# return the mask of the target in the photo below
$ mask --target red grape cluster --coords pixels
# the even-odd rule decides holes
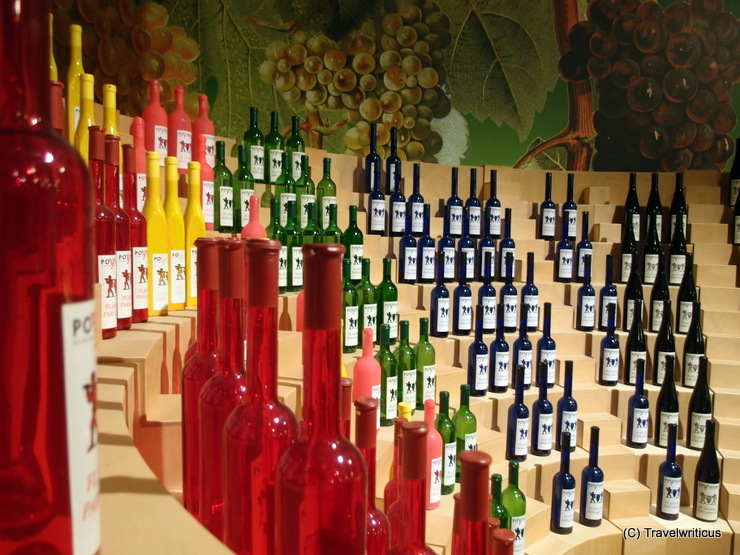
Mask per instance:
[[[594,79],[598,96],[598,108],[593,119],[596,135],[593,169],[608,171],[682,171],[688,169],[721,169],[734,152],[734,143],[729,134],[736,122],[736,113],[730,102],[732,86],[740,80],[740,23],[734,15],[724,12],[724,0],[694,0],[670,4],[665,10],[656,2],[649,0],[590,0],[587,10],[587,20],[580,21],[569,30],[570,51],[561,56],[558,73],[567,81]]]

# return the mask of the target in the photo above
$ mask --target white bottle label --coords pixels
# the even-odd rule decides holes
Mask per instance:
[[[526,326],[529,328],[537,328],[539,324],[539,299],[538,295],[524,295],[523,302],[528,305],[528,310],[526,320]]]
[[[454,248],[450,247],[446,247],[443,249],[444,257],[444,279],[453,279],[455,274],[455,253]]]
[[[61,316],[64,374],[64,394],[66,413],[66,431],[72,530],[72,551],[76,554],[91,555],[99,551],[101,538],[100,527],[98,459],[98,430],[95,415],[96,405],[96,378],[95,373],[97,361],[95,349],[95,309],[93,300],[62,304]]]
[[[216,148],[215,139],[214,135],[208,134],[204,134],[205,140],[205,151],[206,163],[212,168],[215,164],[215,158]]]
[[[345,346],[350,347],[357,346],[358,340],[359,307],[355,306],[347,306],[345,309],[344,330],[345,340]]]
[[[669,285],[680,285],[684,274],[686,263],[686,259],[685,255],[671,255],[669,265]]]
[[[618,381],[620,354],[619,348],[604,348],[602,356],[602,365],[603,369],[602,378],[605,381]]]
[[[508,386],[509,380],[509,373],[510,351],[498,351],[495,355],[494,384],[497,387]]]
[[[350,280],[360,280],[362,277],[362,260],[364,256],[364,247],[363,243],[358,245],[350,245],[350,249],[349,253],[350,257]]]
[[[148,270],[148,251],[147,247],[133,247],[133,310],[148,309],[149,295]]]
[[[253,178],[257,181],[264,181],[264,146],[250,145],[250,167]]]
[[[404,266],[404,280],[416,281],[417,275],[417,250],[414,248],[405,249],[403,262]]]
[[[303,254],[302,247],[292,247],[292,286],[303,286]]]
[[[547,384],[554,384],[555,380],[556,360],[556,350],[544,349],[541,352],[541,361],[546,363],[547,367]]]
[[[640,213],[633,213],[632,218],[632,224],[634,237],[636,241],[640,241]]]
[[[631,329],[634,316],[635,302],[632,298],[627,301],[627,313],[625,317],[626,323],[626,327],[629,331]]]
[[[696,517],[703,520],[710,521],[715,521],[718,517],[718,507],[720,487],[718,483],[708,483],[697,480],[697,499],[695,500],[696,512]],[[735,180],[739,182],[740,180]]]
[[[736,245],[740,244],[740,216],[736,216],[734,219],[734,239],[733,243]]]
[[[279,201],[280,205],[280,225],[284,227],[287,225],[288,217],[288,201],[296,201],[296,195],[293,193],[281,193]]]
[[[281,246],[279,253],[278,281],[278,287],[286,287],[287,285],[288,254],[287,246]]]
[[[740,191],[740,179],[732,179],[730,183],[730,206],[734,207],[737,201],[738,191]]]
[[[702,356],[701,354],[685,353],[684,364],[684,381],[686,387],[694,387],[698,377],[698,373],[699,363]]]
[[[434,279],[435,273],[435,251],[434,247],[423,247],[421,255],[422,255],[421,265],[421,278],[427,280]]]
[[[192,298],[197,298],[197,247],[192,246],[194,247],[190,247],[190,260],[188,281],[189,285],[189,291],[188,296]]]
[[[468,210],[469,234],[474,237],[477,237],[481,235],[481,208],[478,206],[470,206]]]
[[[672,214],[670,218],[671,218],[671,239],[675,231],[676,225],[676,218],[675,214]],[[683,214],[682,218],[683,224],[683,230],[685,236],[687,229],[687,214]]]
[[[613,296],[603,296],[603,301],[601,319],[601,327],[607,327],[608,323],[608,305],[613,304],[615,308],[614,307],[614,312],[615,324],[617,319],[618,305],[618,301],[617,297]]]
[[[450,234],[454,237],[458,237],[462,235],[462,230],[463,206],[449,206],[449,219],[450,217],[449,228]]]
[[[392,419],[397,417],[398,402],[397,393],[397,375],[392,377],[387,377],[386,382],[385,415],[386,419]]]
[[[666,366],[666,360],[668,356],[673,356],[675,359],[675,352],[668,352],[658,351],[657,355],[657,359],[655,362],[655,370],[657,378],[657,384],[661,386],[665,378]]]
[[[622,253],[621,258],[621,282],[625,283],[628,281],[631,271],[633,261],[631,253]]]
[[[322,196],[322,229],[326,229],[330,223],[330,205],[337,205],[337,200],[336,196]],[[383,209],[383,215],[382,213],[380,228],[375,228],[373,225],[372,229],[377,229],[384,230],[385,226],[385,213],[384,202],[380,201],[382,205]],[[374,203],[379,201],[373,201]]]
[[[664,476],[663,479],[662,502],[662,512],[669,514],[678,514],[680,509],[681,485],[681,477],[676,478]]]
[[[532,377],[532,351],[530,348],[525,350],[519,350],[518,355],[517,365],[522,365],[524,368],[524,385],[531,385]]]
[[[655,221],[657,233],[659,240],[661,239],[662,235],[662,214],[659,213],[655,215]]]
[[[269,166],[269,182],[273,184],[277,181],[282,172],[282,156],[284,151],[279,149],[269,150],[269,158],[268,162]]]
[[[251,195],[253,195],[255,191],[248,189],[240,189],[240,228],[244,228],[249,222],[250,212],[250,201]]]
[[[691,412],[690,430],[689,431],[691,439],[691,446],[695,448],[702,448],[704,444],[706,432],[706,421],[713,419],[711,414]]]
[[[679,333],[687,333],[689,329],[693,314],[693,303],[684,301],[679,303],[678,323],[677,327]]]
[[[577,278],[584,278],[585,274],[585,261],[587,256],[591,256],[591,260],[593,261],[593,248],[583,248],[578,251]]]
[[[662,322],[663,316],[664,302],[661,300],[656,300],[651,303],[651,321],[650,332],[658,332],[660,328]]]
[[[442,457],[438,457],[431,460],[431,469],[429,478],[430,488],[429,499],[430,503],[435,503],[441,500],[442,474]]]
[[[214,198],[215,190],[213,181],[202,181],[202,198],[201,200],[205,223],[210,224],[214,224]]]
[[[456,443],[454,440],[453,442],[444,444],[444,486],[454,486],[455,482],[457,450]]]
[[[476,431],[472,433],[465,433],[465,450],[477,450],[477,438]]]
[[[176,151],[177,153],[178,169],[188,169],[188,164],[192,159],[191,149],[192,139],[192,134],[190,131],[182,130],[177,130],[177,140],[178,142]]]
[[[490,252],[490,264],[487,270],[490,278],[495,278],[495,269],[496,251],[495,247],[482,247],[480,254],[480,269],[481,280],[486,274],[486,270],[485,266],[486,254]]]
[[[151,275],[153,276],[153,306],[149,308],[156,311],[166,310],[169,302],[169,282],[170,278],[169,257],[169,253],[152,253]]]
[[[390,328],[390,339],[392,340],[397,338],[398,321],[398,305],[397,301],[388,301],[384,302],[383,313],[381,316],[381,323],[389,324]]]
[[[308,204],[316,204],[316,199],[315,195],[307,194],[302,194],[300,198],[300,225],[301,229],[306,228],[308,221]],[[314,218],[316,218],[316,214],[314,211]]]
[[[402,371],[402,377],[403,383],[401,384],[403,401],[409,403],[414,406],[416,402],[416,369],[411,369]]]
[[[658,411],[660,415],[658,445],[666,448],[668,441],[668,433],[669,425],[674,424],[678,425],[679,421],[679,412],[671,413],[662,411]]]
[[[132,272],[131,251],[116,251],[117,260],[116,264],[117,276],[118,318],[130,318],[132,315]]]
[[[219,214],[221,228],[222,227],[233,227],[233,188],[229,186],[219,186],[220,197]]]
[[[371,231],[384,231],[385,227],[385,201],[380,199],[372,199],[370,207],[372,212],[371,214],[370,225]],[[326,224],[328,226],[328,219]]]
[[[542,210],[541,223],[541,235],[544,237],[554,237],[555,231],[556,210],[552,208],[546,208]]]
[[[572,273],[573,249],[561,249],[558,253],[558,277],[562,279],[572,279]]]
[[[412,215],[412,233],[419,234],[423,233],[424,223],[424,207],[422,203],[411,203]]]
[[[98,282],[101,287],[100,295],[101,301],[101,309],[102,329],[115,329],[117,325],[117,291],[116,282],[117,278],[116,255],[98,255]]]
[[[423,388],[423,401],[430,399],[435,399],[436,393],[436,368],[434,364],[423,366],[423,377],[424,381]]]
[[[575,448],[577,441],[578,417],[577,411],[563,411],[562,414],[561,428],[560,433],[566,431],[570,433],[570,446]]]
[[[377,384],[372,386],[371,393],[371,397],[375,399],[380,403],[381,397],[381,385]],[[380,429],[380,410],[377,410],[376,413],[377,418],[376,419],[376,429]]]
[[[476,354],[475,381],[475,389],[480,390],[487,390],[488,386],[488,372],[489,374],[488,363],[489,359],[487,354]]]
[[[514,455],[519,456],[527,456],[529,426],[529,418],[519,418],[516,420],[516,424],[515,435],[516,433]]]
[[[449,298],[439,298],[437,302],[437,332],[449,332],[449,306],[450,302]]]
[[[635,408],[633,412],[632,432],[632,442],[641,444],[647,442],[648,438],[648,432],[649,408]]]
[[[395,190],[396,182],[396,177],[398,174],[399,182],[399,188],[400,186],[400,169],[398,163],[389,163],[387,167],[386,177],[387,179],[387,189],[389,192]]]
[[[592,520],[598,520],[602,518],[603,512],[604,482],[596,482],[588,481],[586,485],[586,495],[585,518]]]
[[[391,205],[391,232],[396,233],[403,233],[405,228],[406,214],[406,204],[402,202],[393,202]]]
[[[504,311],[503,322],[505,328],[516,328],[517,324],[518,308],[516,295],[503,295],[503,307]]]
[[[136,197],[137,209],[140,213],[142,211],[146,199],[147,187],[147,181],[145,173],[136,173]]]
[[[539,421],[539,426],[537,432],[537,448],[541,450],[550,450],[552,447],[552,436],[553,416],[552,412],[547,414],[540,414]]]
[[[301,167],[302,159],[305,155],[303,152],[295,151],[291,153],[291,157],[292,177],[295,182],[300,178],[301,174]]]
[[[491,206],[488,211],[489,221],[489,229],[491,234],[495,236],[500,236],[501,232],[501,206]]]
[[[561,490],[561,494],[560,521],[559,526],[563,528],[571,528],[573,527],[575,503],[575,488],[570,489],[565,489]]]
[[[496,326],[496,297],[494,296],[487,295],[481,298],[482,301],[481,305],[483,312],[482,323],[483,329],[493,330]]]
[[[646,351],[630,351],[629,372],[629,382],[634,384],[636,382],[637,370],[637,361],[640,360],[646,362],[647,358],[647,354]]]
[[[521,516],[511,516],[511,530],[515,533],[514,550],[514,555],[524,555],[525,539],[526,514]]]
[[[172,250],[170,253],[170,274],[171,296],[170,303],[184,303],[186,299],[186,258],[184,250]]]
[[[363,306],[363,329],[368,328],[372,329],[373,335],[373,342],[375,342],[377,337],[377,304],[373,303],[365,303]]]
[[[643,278],[645,283],[650,284],[654,283],[657,276],[660,259],[660,255],[656,254],[645,254],[644,259],[644,274]]]
[[[569,239],[575,239],[577,231],[577,210],[564,210],[564,217],[567,221],[567,234]]]
[[[472,329],[472,297],[460,297],[458,309],[458,329],[463,331]]]
[[[165,166],[165,159],[168,155],[168,130],[166,126],[155,125],[154,130],[155,151],[159,153],[160,168]]]
[[[464,248],[460,254],[465,257],[465,274],[466,280],[471,281],[475,278],[475,248]]]

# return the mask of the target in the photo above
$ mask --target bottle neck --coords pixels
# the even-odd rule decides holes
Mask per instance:
[[[277,399],[277,306],[248,306],[247,345],[248,349],[247,366],[247,392],[253,398],[259,398],[264,401]]]
[[[546,182],[545,189],[545,201],[551,201],[551,196],[552,186],[550,181],[549,178]]]
[[[316,437],[340,437],[340,414],[339,410],[340,386],[340,364],[339,356],[341,345],[339,330],[329,329],[318,329],[304,328],[304,334],[305,388],[304,420],[306,428],[306,435]]]
[[[517,379],[515,390],[515,403],[520,405],[523,404],[524,384],[523,379]],[[518,378],[521,376],[516,376]]]
[[[440,410],[439,408],[440,415],[444,415],[445,417],[449,417],[449,397],[445,396],[441,396],[440,399]]]
[[[271,132],[279,133],[278,132],[278,114],[275,112],[271,112]]]
[[[590,445],[589,458],[589,466],[595,467],[598,466],[598,452],[599,448],[598,439],[591,441]]]
[[[252,107],[251,109],[250,107],[250,128],[258,130],[258,112],[257,108]]]
[[[528,257],[527,274],[527,284],[533,284],[534,280],[534,261],[532,257]]]
[[[139,215],[137,204],[137,198],[136,194],[137,180],[136,174],[131,172],[124,172],[123,179],[123,183],[124,187],[123,190],[124,209],[129,213]]]
[[[425,486],[426,482],[424,478],[418,479],[414,479],[404,478],[402,482],[402,495],[401,499],[404,505],[404,534],[406,541],[401,543],[408,547],[423,547],[425,544],[426,520],[426,509],[424,500],[426,496]]]
[[[103,201],[111,210],[118,210],[120,207],[119,201],[120,197],[119,190],[119,169],[118,165],[105,163],[105,176],[104,197]]]
[[[219,312],[221,324],[218,329],[218,338],[220,365],[223,377],[227,378],[236,376],[242,372],[242,360],[244,356],[244,309],[244,298],[221,297],[219,301]]]
[[[573,396],[572,395],[572,375],[568,375],[567,373],[564,382],[564,391],[563,396],[568,398]]]
[[[217,291],[213,289],[198,289],[197,319],[197,347],[200,355],[205,356],[213,353],[216,349],[217,335],[215,323],[217,316],[217,304],[218,302]]]
[[[518,483],[519,471],[518,464],[514,465],[510,464],[509,469],[509,488],[514,488],[518,489]]]
[[[467,410],[469,406],[469,391],[463,391],[462,390],[461,395],[460,410],[465,409]]]
[[[676,453],[676,440],[674,436],[673,438],[669,438],[667,446],[666,457],[666,462],[671,463],[675,463]]]
[[[644,392],[644,372],[637,372],[635,386],[635,394],[638,396],[643,396]]]
[[[565,446],[561,450],[560,472],[563,474],[570,474],[570,449]]]
[[[376,447],[358,447],[365,460],[367,471],[368,493],[368,508],[375,509],[376,475]]]

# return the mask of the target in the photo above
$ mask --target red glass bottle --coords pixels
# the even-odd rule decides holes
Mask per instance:
[[[489,552],[493,555],[514,555],[514,545],[516,537],[515,533],[511,530],[507,529],[499,528],[493,532],[492,544],[489,548]]]
[[[259,196],[251,194],[249,212],[250,212],[249,221],[241,231],[241,236],[244,238],[267,238],[267,234],[265,228],[261,224],[259,218],[259,213],[260,203]]]
[[[117,330],[130,329],[132,324],[132,283],[133,279],[132,268],[131,223],[129,216],[120,206],[119,179],[119,159],[120,137],[113,135],[105,135],[105,178],[104,203],[111,211],[115,219],[116,255],[116,267],[117,275],[116,279],[117,299]]]
[[[134,157],[132,170],[136,177],[135,198],[137,210],[141,212],[145,203],[147,190],[146,169],[145,127],[144,120],[140,117],[134,117],[130,127],[130,133],[133,139]]]
[[[362,355],[359,360],[355,363],[353,374],[354,384],[354,398],[365,397],[371,397],[380,400],[381,388],[381,370],[380,365],[374,356],[373,349],[373,330],[369,328],[363,329],[362,351]],[[379,410],[377,426],[380,427]]]
[[[209,117],[209,103],[207,95],[201,93],[198,98],[199,104],[199,112],[198,117],[192,122],[192,136],[193,146],[197,145],[201,136],[205,138],[205,158],[208,165],[212,168],[215,163],[215,127]]]
[[[342,436],[339,422],[340,368],[342,297],[341,264],[344,248],[336,244],[312,244],[303,246],[305,282],[305,318],[303,336],[304,389],[303,420],[301,438],[289,447],[281,459],[277,475],[276,554],[364,555],[365,551],[367,520],[367,474],[362,456],[354,445]]]
[[[187,165],[192,159],[192,124],[184,109],[184,101],[185,91],[183,86],[176,86],[174,93],[174,107],[167,120],[168,132],[168,155],[177,157],[178,163],[178,174],[187,175]]]
[[[459,492],[453,494],[453,503],[454,507],[453,512],[452,537],[452,542],[451,555],[466,555],[461,550],[462,541],[461,540],[461,494]]]
[[[95,415],[95,304],[93,298],[94,245],[93,193],[88,169],[67,141],[54,133],[49,116],[49,44],[48,21],[51,2],[21,0],[0,3],[0,107],[0,237],[0,262],[4,271],[0,299],[7,320],[0,328],[0,396],[3,400],[0,420],[0,553],[77,553],[88,555],[100,551],[97,468],[98,456]]]
[[[195,354],[184,364],[181,400],[182,404],[183,483],[183,498],[185,508],[197,518],[199,514],[200,471],[199,444],[200,431],[198,413],[200,393],[204,385],[218,370],[217,334],[216,329],[217,315],[218,267],[218,246],[221,238],[203,238],[196,239],[198,272],[197,340]]]
[[[199,399],[199,412],[200,434],[199,450],[200,470],[199,516],[201,523],[221,540],[223,534],[223,430],[226,420],[235,407],[243,400],[245,365],[244,357],[245,323],[243,318],[245,297],[245,277],[244,246],[242,241],[237,239],[223,239],[218,243],[219,289],[219,312],[217,332],[219,370],[203,386]]]
[[[97,270],[97,282],[100,286],[101,319],[102,339],[108,339],[116,336],[117,325],[116,264],[116,247],[115,218],[112,212],[104,203],[105,176],[104,166],[105,162],[105,135],[104,128],[100,126],[90,126],[89,131],[89,166],[95,192],[95,241],[96,253],[95,262]]]
[[[296,305],[296,331],[301,332],[303,331],[304,313],[304,291],[302,290],[297,294]]]
[[[160,166],[164,168],[164,160],[169,155],[168,150],[168,118],[166,113],[160,102],[160,88],[157,80],[153,80],[149,82],[149,96],[150,102],[144,110],[142,116],[145,126],[144,142],[146,152],[158,152],[160,155]]]
[[[279,241],[248,241],[246,247],[249,290],[248,294],[247,361],[247,380],[245,401],[234,410],[226,421],[224,432],[225,441],[224,448],[225,469],[224,482],[224,540],[227,546],[238,554],[269,555],[275,553],[275,473],[281,457],[298,436],[298,423],[291,410],[277,399],[278,341],[278,266],[280,246]]]
[[[428,488],[426,507],[429,510],[437,508],[441,500],[441,494],[443,467],[443,444],[441,436],[434,426],[436,404],[434,399],[427,399],[424,404],[424,420],[427,424],[429,431],[427,435],[427,480]]]
[[[201,205],[203,210],[204,218],[207,230],[214,230],[214,179],[213,166],[207,162],[206,149],[206,137],[202,135],[198,139],[193,141],[193,160],[201,163]]]
[[[363,456],[367,467],[368,475],[367,540],[367,555],[385,555],[389,547],[389,526],[387,516],[375,505],[376,472],[377,416],[379,405],[379,400],[368,396],[364,396],[355,399],[354,403],[355,409],[355,442]]]
[[[352,400],[352,395],[353,379],[346,377],[340,377],[340,392],[341,412],[340,410],[341,426],[342,432],[345,438],[350,439],[351,435]]]
[[[132,323],[139,323],[148,321],[148,300],[149,296],[147,239],[146,220],[138,208],[137,195],[138,182],[136,162],[137,153],[133,145],[124,145],[122,148],[124,173],[123,177],[124,191],[124,208],[129,218],[131,230],[132,264]]]
[[[465,450],[459,456],[461,467],[461,499],[460,503],[459,540],[460,544],[459,551],[468,555],[488,555],[489,547],[489,531],[488,526],[490,499],[488,490],[489,468],[492,460],[490,455],[482,451],[473,451]]]
[[[63,101],[63,94],[64,84],[58,81],[50,81],[50,124],[53,130],[57,132],[60,135],[64,136],[64,121],[65,117]]]

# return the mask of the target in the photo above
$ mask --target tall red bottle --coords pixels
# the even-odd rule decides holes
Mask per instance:
[[[116,279],[117,299],[117,330],[130,329],[132,324],[132,283],[133,279],[132,268],[131,224],[129,216],[120,206],[119,179],[119,153],[120,137],[112,135],[105,135],[105,178],[104,203],[112,212],[115,220],[116,254],[116,267],[117,275]]]
[[[245,365],[244,357],[245,323],[243,318],[245,297],[245,264],[243,241],[236,239],[222,239],[218,245],[219,287],[218,349],[219,361],[219,370],[206,382],[201,391],[199,401],[200,440],[199,445],[200,475],[199,516],[201,523],[219,538],[223,538],[223,430],[226,420],[235,407],[243,400]]]
[[[139,323],[148,321],[148,296],[149,298],[147,235],[145,218],[138,208],[137,191],[139,184],[137,173],[136,160],[137,153],[133,145],[123,145],[123,158],[124,208],[129,218],[131,226],[132,264],[133,281],[132,286],[133,290],[132,297],[132,323]]]
[[[443,444],[441,436],[434,426],[436,404],[433,399],[427,399],[424,404],[424,418],[429,430],[427,437],[427,497],[426,508],[429,510],[437,508],[441,500],[441,493],[443,469]]]
[[[488,490],[489,468],[492,460],[490,455],[482,451],[470,451],[466,450],[459,454],[461,466],[461,492],[459,530],[459,540],[460,544],[457,548],[459,552],[468,555],[488,555],[490,542],[488,525],[490,501]],[[453,545],[453,552],[457,549]]]
[[[355,423],[355,442],[363,456],[367,467],[368,475],[367,537],[367,555],[385,555],[389,547],[389,526],[387,516],[375,505],[376,470],[377,418],[379,400],[368,396],[363,396],[354,400],[356,418]]]
[[[365,553],[367,510],[367,474],[362,456],[354,445],[341,435],[339,417],[339,395],[342,299],[341,264],[344,248],[336,244],[311,244],[303,247],[305,280],[305,318],[303,336],[304,387],[303,420],[301,438],[289,447],[281,459],[277,474],[276,519],[276,554],[281,554],[361,555]]]
[[[193,356],[184,364],[181,401],[182,405],[183,482],[183,496],[185,508],[197,518],[199,514],[200,472],[199,444],[200,430],[198,412],[200,393],[204,385],[218,370],[217,334],[218,248],[221,238],[200,238],[196,240],[198,272],[197,277],[198,298],[197,313],[197,336],[196,349]]]
[[[198,117],[192,122],[192,138],[193,146],[197,145],[200,136],[205,137],[205,158],[208,165],[212,168],[215,163],[215,128],[209,117],[209,104],[208,97],[204,94],[200,94],[198,99],[199,103],[199,112]]]
[[[144,120],[140,117],[134,117],[130,127],[130,133],[133,138],[134,157],[133,164],[133,171],[136,177],[135,197],[137,210],[141,213],[146,199],[147,184],[146,175],[146,158],[145,137],[145,129]]]
[[[4,273],[0,301],[8,319],[0,328],[0,396],[3,400],[0,415],[0,553],[40,552],[89,555],[100,550],[100,526],[98,504],[98,455],[95,419],[95,306],[93,298],[93,192],[88,170],[72,147],[52,130],[49,115],[49,46],[48,17],[51,2],[21,0],[0,3],[0,65],[3,77],[0,86],[0,234],[0,263]]]
[[[104,204],[105,174],[104,168],[105,160],[105,135],[104,128],[100,126],[90,126],[89,131],[89,165],[96,197],[95,212],[95,241],[96,253],[95,262],[97,270],[97,282],[100,286],[100,296],[101,326],[103,339],[115,337],[117,328],[117,305],[116,282],[117,277],[116,264],[116,247],[115,218],[112,211]]]
[[[192,127],[190,119],[185,112],[184,107],[184,101],[185,91],[183,86],[176,86],[175,93],[174,107],[168,118],[168,155],[177,157],[178,163],[178,174],[187,175],[188,164],[192,159]]]
[[[363,329],[362,351],[362,355],[355,365],[353,374],[354,384],[354,398],[357,399],[361,397],[371,397],[380,400],[381,386],[381,370],[380,365],[374,356],[373,349],[373,330],[369,328]],[[376,427],[380,428],[380,420],[379,411],[375,411],[378,419]]]
[[[144,142],[146,152],[159,152],[160,167],[164,167],[165,158],[169,155],[168,148],[168,118],[166,113],[160,102],[160,88],[157,80],[152,80],[149,84],[149,103],[142,113],[145,127]]]
[[[203,210],[204,218],[207,230],[214,230],[214,179],[213,166],[207,162],[206,151],[206,137],[202,135],[193,141],[193,160],[201,163],[201,205]]]
[[[248,296],[247,359],[247,394],[244,402],[231,413],[224,428],[224,452],[225,464],[224,487],[224,540],[227,546],[238,554],[269,555],[275,553],[275,475],[281,456],[298,435],[298,423],[292,411],[277,399],[278,334],[278,265],[280,246],[279,241],[248,241],[246,247],[249,289]]]

